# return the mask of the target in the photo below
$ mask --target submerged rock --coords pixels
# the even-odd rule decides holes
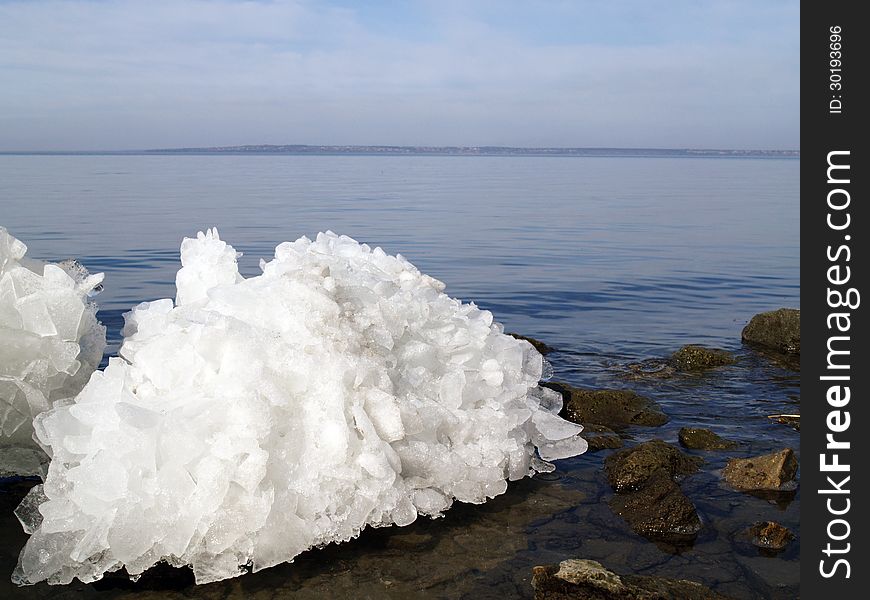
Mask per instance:
[[[588,443],[588,451],[593,452],[608,449],[615,449],[620,448],[624,445],[621,437],[611,429],[602,425],[594,424],[583,424],[584,429],[581,435]]]
[[[754,316],[742,331],[741,337],[746,342],[775,350],[783,353],[800,354],[800,309],[794,309],[782,308],[777,310],[758,314]]]
[[[614,495],[609,504],[613,512],[623,518],[636,533],[652,540],[676,546],[688,545],[694,540],[701,528],[701,522],[695,506],[684,494],[677,483],[664,470],[658,470],[651,475],[640,489]]]
[[[670,361],[676,368],[682,371],[698,371],[716,367],[730,365],[736,363],[736,359],[727,351],[695,345],[686,345],[681,348],[671,356]]]
[[[726,597],[697,582],[659,577],[628,575],[619,575],[609,570],[597,561],[584,559],[568,559],[558,565],[540,566],[533,568],[532,585],[535,591],[534,600],[730,600]]]
[[[656,472],[661,471],[671,478],[689,475],[697,471],[703,462],[701,458],[687,455],[675,447],[660,440],[653,440],[615,453],[605,459],[605,468],[609,482],[615,491],[622,492],[636,490],[642,487]]]
[[[198,584],[229,578],[291,560],[306,549],[355,538],[366,526],[408,525],[420,515],[438,517],[456,501],[480,503],[505,492],[508,481],[530,476],[543,461],[577,455],[587,449],[578,426],[557,417],[562,397],[538,386],[544,359],[532,346],[506,335],[490,313],[445,295],[444,284],[420,272],[406,260],[331,233],[278,245],[273,261],[261,263],[262,275],[245,279],[239,274],[236,251],[211,231],[183,241],[176,302],[165,299],[138,305],[127,316],[120,358],[111,358],[105,371],[95,373],[75,400],[37,416],[35,434],[54,452],[38,509],[43,518],[22,551],[13,578],[16,583],[94,581],[122,567],[134,578],[162,559],[175,566],[191,565]],[[18,512],[23,523],[37,523],[30,506]]]
[[[678,371],[669,361],[658,358],[649,358],[636,363],[629,363],[622,368],[621,375],[627,378],[635,380],[664,379],[672,378]]]
[[[667,423],[669,419],[656,402],[629,390],[591,390],[578,388],[562,382],[543,382],[541,386],[561,392],[565,404],[560,415],[576,423],[591,423],[603,425],[616,431],[632,425],[643,426],[659,426]]]
[[[790,489],[798,468],[798,461],[792,449],[787,448],[777,452],[750,458],[739,458],[731,459],[723,470],[722,475],[726,482],[734,488],[741,491],[777,491]]]
[[[541,341],[534,338],[510,332],[505,332],[516,339],[528,342],[542,355],[546,355],[554,351],[554,348]]]
[[[778,523],[770,521],[756,523],[743,532],[743,535],[749,539],[753,545],[763,550],[778,552],[782,551],[793,540],[795,536],[790,530]]]
[[[684,427],[679,430],[678,437],[680,444],[685,447],[690,449],[709,450],[728,450],[736,448],[739,446],[736,442],[723,438],[717,434],[707,429],[699,428]]]
[[[26,258],[27,246],[0,227],[0,471],[30,476],[44,455],[33,442],[32,419],[60,401],[75,395],[80,391],[99,364],[106,345],[104,328],[96,318],[97,307],[89,298],[99,291],[103,274],[91,274],[76,261],[70,260],[55,264]]]
[[[701,522],[693,503],[684,495],[674,478],[689,475],[697,471],[703,461],[699,458],[686,455],[677,448],[660,440],[654,440],[634,447],[616,452],[605,460],[605,468],[610,484],[617,493],[609,503],[614,513],[622,517],[636,533],[651,539],[675,545],[681,545],[692,541],[701,528]]]

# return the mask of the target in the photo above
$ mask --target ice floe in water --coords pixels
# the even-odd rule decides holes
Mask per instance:
[[[162,559],[174,565],[191,565],[198,583],[219,580],[289,561],[306,549],[353,538],[367,526],[407,525],[421,515],[438,517],[456,501],[479,503],[505,492],[508,482],[551,467],[545,461],[576,455],[587,449],[577,426],[559,418],[560,396],[537,385],[542,373],[542,356],[528,343],[505,335],[490,313],[445,295],[442,283],[418,271],[409,261],[331,232],[278,245],[273,261],[261,263],[262,275],[245,279],[237,272],[237,253],[212,230],[182,243],[176,302],[166,299],[140,304],[127,315],[121,354],[93,376],[74,402],[37,416],[36,435],[54,453],[45,483],[16,512],[31,535],[13,577],[17,583],[91,581],[123,566],[133,578]]]
[[[34,417],[64,399],[74,396],[80,391],[99,364],[105,347],[105,329],[96,319],[96,307],[89,299],[101,283],[104,274],[91,275],[76,261],[70,260],[55,264],[25,258],[26,246],[0,226],[0,476],[37,474],[39,469],[39,457],[44,455],[32,439]]]

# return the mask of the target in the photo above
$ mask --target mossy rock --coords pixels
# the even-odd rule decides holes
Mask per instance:
[[[580,435],[588,442],[588,452],[594,452],[607,449],[615,449],[622,448],[624,443],[621,437],[611,429],[605,426],[596,424],[583,424],[584,429]]]
[[[686,345],[681,348],[671,356],[670,361],[673,366],[681,371],[699,371],[717,367],[730,365],[736,363],[736,360],[731,353],[720,349],[708,348],[697,345]]]
[[[561,416],[576,423],[593,423],[603,425],[617,431],[630,426],[659,426],[668,422],[669,418],[655,401],[628,390],[593,390],[577,388],[561,382],[545,382],[541,385],[562,393],[564,402]]]
[[[616,492],[625,492],[639,489],[645,485],[656,472],[662,471],[670,478],[689,475],[696,472],[703,462],[702,458],[685,454],[676,447],[661,440],[653,440],[617,452],[606,458],[604,466],[610,483]]]
[[[626,493],[618,493],[611,498],[609,505],[613,512],[623,518],[636,533],[653,541],[662,542],[677,547],[691,544],[701,529],[701,521],[694,504],[687,498],[673,478],[663,470],[656,470],[640,489]]]
[[[782,308],[778,310],[756,314],[741,332],[742,341],[755,345],[775,350],[782,353],[791,354],[800,354],[800,309],[795,309]]]
[[[681,445],[689,449],[704,450],[730,450],[738,447],[738,443],[726,439],[707,429],[702,428],[682,427],[678,434],[678,438]]]

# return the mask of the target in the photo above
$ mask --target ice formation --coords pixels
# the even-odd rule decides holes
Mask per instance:
[[[32,474],[39,466],[38,455],[43,455],[33,441],[32,418],[63,399],[74,396],[80,391],[99,364],[105,347],[105,329],[96,319],[96,307],[89,299],[103,280],[103,274],[91,275],[74,260],[53,264],[25,258],[26,246],[0,226],[0,474]]]
[[[17,583],[91,581],[123,566],[134,578],[162,559],[174,565],[191,565],[198,584],[226,578],[289,561],[306,549],[356,537],[365,526],[409,525],[418,515],[439,516],[455,501],[478,503],[505,492],[508,482],[553,467],[544,461],[576,455],[587,449],[578,425],[559,419],[560,395],[538,387],[543,361],[530,344],[507,336],[489,312],[446,296],[442,283],[418,271],[408,260],[330,232],[277,246],[274,260],[261,263],[262,275],[245,279],[238,274],[237,253],[212,230],[182,242],[176,302],[166,299],[140,304],[127,314],[121,355],[95,374],[73,403],[40,414],[35,423],[37,437],[54,453],[44,485],[23,503],[17,514],[31,535],[13,577]]]

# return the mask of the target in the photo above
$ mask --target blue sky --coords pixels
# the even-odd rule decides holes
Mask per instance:
[[[566,1],[374,1],[98,0],[0,1],[0,150],[124,149],[269,143],[656,147],[799,149],[799,2],[770,0]]]

